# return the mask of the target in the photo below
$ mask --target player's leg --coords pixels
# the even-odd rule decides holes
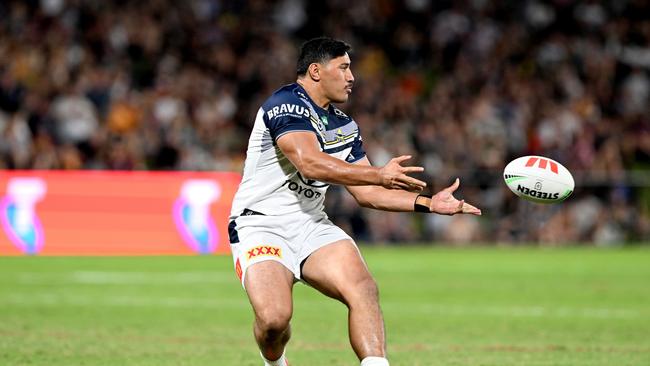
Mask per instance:
[[[337,241],[316,250],[306,259],[302,268],[302,279],[310,285],[326,295],[339,300],[348,306],[349,312],[348,316],[350,341],[353,348],[360,360],[379,358],[386,366],[385,336],[384,325],[379,303],[377,286],[359,252],[355,244],[349,239]]]
[[[278,261],[267,260],[253,264],[247,268],[244,280],[244,286],[255,314],[254,329],[254,334],[263,357],[267,360],[277,360],[282,357],[286,345],[290,337],[290,321],[292,314],[292,291],[294,276],[287,268]]]
[[[284,349],[290,337],[290,321],[292,314],[292,289],[296,276],[295,270],[298,260],[292,251],[284,237],[284,226],[281,219],[262,215],[241,216],[229,224],[229,233],[235,268],[236,273],[245,289],[255,315],[254,326],[254,334],[266,366],[287,366],[283,354]]]

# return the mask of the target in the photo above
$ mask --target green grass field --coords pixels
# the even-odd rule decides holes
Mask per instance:
[[[620,250],[584,249],[503,249],[377,248],[361,248],[379,284],[388,334],[388,349],[392,365],[650,365],[650,250],[641,248]],[[235,277],[230,257],[0,257],[0,365],[157,365],[261,365],[251,331],[252,315],[248,302]],[[292,340],[287,351],[293,366],[359,365],[348,344],[345,307],[305,286],[296,285]]]

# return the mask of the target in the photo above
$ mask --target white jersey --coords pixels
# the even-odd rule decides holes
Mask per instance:
[[[277,139],[284,134],[299,131],[315,132],[322,151],[339,159],[349,162],[357,161],[365,156],[358,126],[355,121],[330,104],[328,110],[318,107],[299,84],[293,83],[278,90],[266,101],[258,111],[249,141],[242,181],[233,201],[230,220],[253,212],[268,215],[290,215],[295,214],[324,215],[323,206],[328,184],[304,178],[276,145]]]

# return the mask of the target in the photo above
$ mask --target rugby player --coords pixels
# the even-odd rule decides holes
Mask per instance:
[[[411,176],[424,168],[403,165],[411,156],[395,157],[382,167],[373,167],[364,153],[359,127],[353,119],[333,105],[347,101],[352,91],[354,81],[349,54],[350,46],[343,41],[323,37],[310,40],[303,44],[297,63],[297,81],[278,89],[258,110],[250,137],[242,180],[233,202],[229,225],[230,242],[236,271],[255,313],[254,335],[266,366],[287,366],[285,347],[290,337],[290,320],[292,316],[292,286],[300,281],[345,304],[349,311],[349,341],[362,366],[389,366],[386,354],[384,325],[378,298],[377,287],[353,239],[329,220],[324,210],[325,193],[330,184],[344,185],[361,206],[388,211],[419,211],[450,215],[461,213],[480,215],[479,209],[452,196],[460,181],[430,197],[418,193],[426,187],[426,183]]]

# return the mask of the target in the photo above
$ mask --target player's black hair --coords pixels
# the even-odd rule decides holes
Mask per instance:
[[[310,64],[315,63],[325,63],[332,59],[345,55],[345,53],[351,50],[351,46],[348,44],[342,41],[327,37],[319,37],[306,41],[301,47],[300,54],[297,63],[297,75],[301,76],[306,74]]]

